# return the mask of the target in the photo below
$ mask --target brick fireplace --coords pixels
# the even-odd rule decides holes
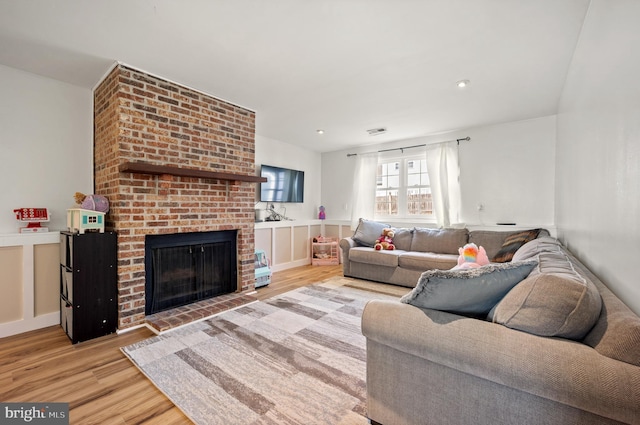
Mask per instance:
[[[256,201],[255,166],[255,112],[215,98],[194,90],[118,63],[94,91],[94,165],[95,193],[109,197],[110,207],[106,227],[118,233],[118,327],[122,329],[143,323],[145,318],[145,236],[149,235],[230,230],[237,230],[238,291],[252,290],[254,283],[254,205]]]

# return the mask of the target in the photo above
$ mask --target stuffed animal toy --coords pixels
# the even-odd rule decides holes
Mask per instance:
[[[101,212],[106,213],[109,211],[109,203],[106,197],[99,195],[86,195],[79,192],[75,192],[74,197],[77,204],[80,204],[81,208],[83,209]]]
[[[490,263],[487,255],[485,250],[482,246],[478,247],[475,243],[468,243],[463,247],[459,248],[459,256],[457,266],[453,267],[456,269],[477,268]]]
[[[395,246],[393,243],[393,238],[395,234],[392,228],[384,228],[380,237],[376,241],[374,248],[376,250],[394,250]]]

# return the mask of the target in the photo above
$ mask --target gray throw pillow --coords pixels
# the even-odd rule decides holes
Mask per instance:
[[[375,246],[375,241],[380,237],[383,229],[392,227],[390,225],[360,218],[358,226],[352,238],[354,240],[359,244],[364,246],[371,247]]]
[[[520,262],[512,262],[500,264],[491,264],[477,268],[449,270],[430,270],[423,273],[416,286],[412,291],[401,298],[401,302],[419,307],[446,311],[463,314],[486,315],[502,298],[510,290],[527,276],[538,262],[534,260]]]

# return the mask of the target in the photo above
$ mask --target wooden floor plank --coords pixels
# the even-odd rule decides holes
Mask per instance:
[[[125,357],[120,348],[153,336],[153,332],[144,327],[73,345],[60,326],[54,326],[0,339],[0,400],[4,402],[70,402],[70,424],[130,425],[135,424],[162,425],[174,425],[189,424],[189,420]],[[304,266],[274,273],[270,285],[257,289],[257,298],[263,300],[293,289],[342,275],[342,266]]]

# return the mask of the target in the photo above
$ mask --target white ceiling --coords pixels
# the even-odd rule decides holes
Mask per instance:
[[[539,117],[554,114],[590,0],[178,0],[0,0],[0,64],[92,89],[116,60],[256,111],[258,135],[322,152],[404,139],[482,125]],[[370,137],[365,130],[385,126],[388,133]],[[472,82],[466,90],[458,89],[454,83],[464,78]],[[318,128],[326,131],[322,137],[315,133]]]

